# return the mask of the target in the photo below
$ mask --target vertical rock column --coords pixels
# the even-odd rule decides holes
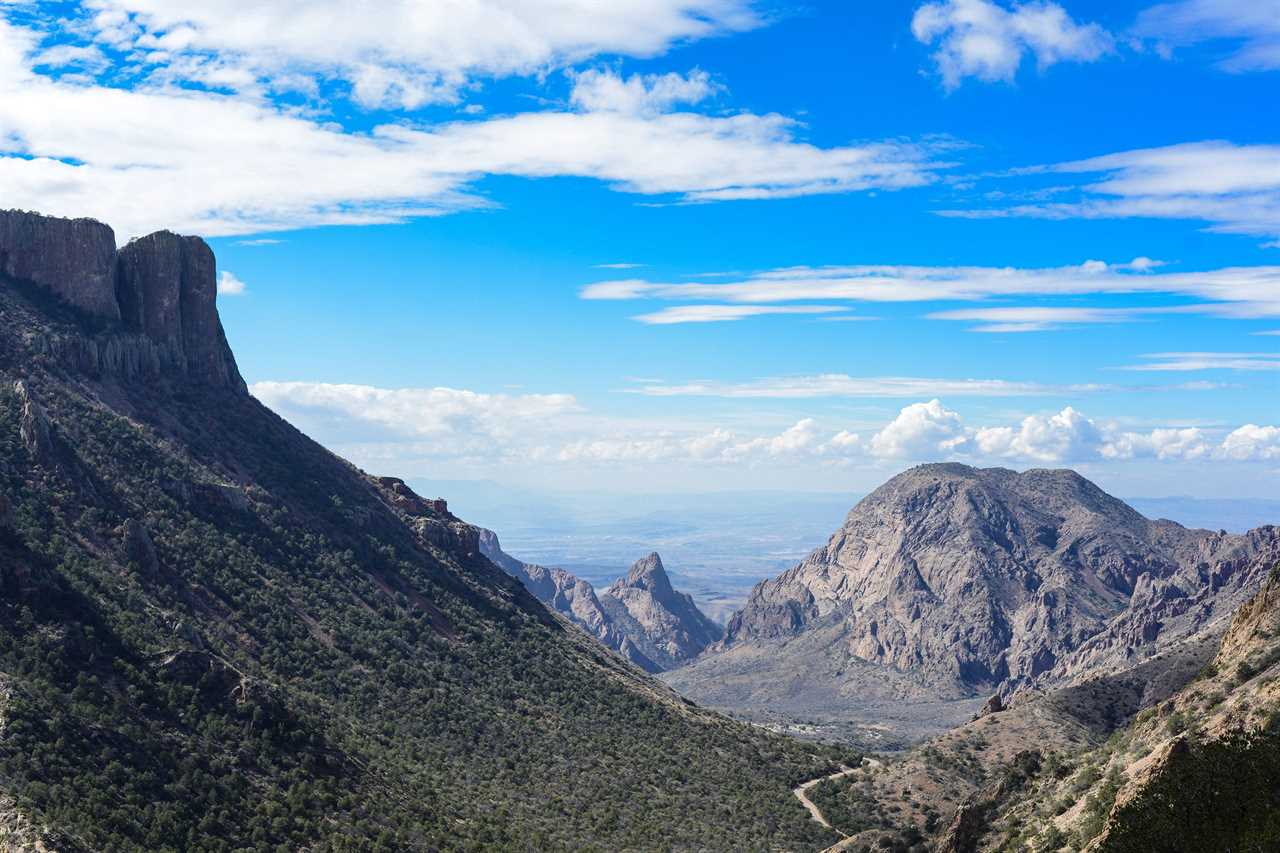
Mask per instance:
[[[185,237],[163,231],[132,241],[119,251],[118,294],[122,319],[127,329],[144,334],[162,348],[166,359],[181,367],[190,379],[198,382],[244,390],[244,386],[225,338],[216,309],[216,264],[212,250],[199,237]]]
[[[115,238],[111,227],[93,220],[47,217],[16,210],[0,210],[0,274],[13,279],[34,283],[50,291],[66,302],[92,315],[110,320],[121,318],[115,294]]]

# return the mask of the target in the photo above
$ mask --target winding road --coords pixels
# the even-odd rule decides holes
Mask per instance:
[[[840,778],[853,774],[863,767],[874,769],[879,769],[884,766],[880,761],[864,756],[861,766],[853,768],[845,767],[832,774],[807,781],[793,789],[793,793],[801,803],[809,812],[815,821],[845,838],[849,837],[830,824],[816,804],[808,798],[807,791],[823,782]],[[829,850],[838,849],[837,845]]]

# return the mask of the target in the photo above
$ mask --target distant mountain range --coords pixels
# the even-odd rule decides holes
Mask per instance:
[[[674,590],[659,555],[654,552],[635,563],[625,576],[614,581],[605,592],[598,594],[592,585],[561,569],[544,567],[519,561],[504,552],[495,533],[482,529],[480,541],[481,551],[503,570],[517,578],[545,605],[570,619],[602,643],[650,673],[675,669],[693,659],[722,635],[722,629],[703,614],[688,595]]]

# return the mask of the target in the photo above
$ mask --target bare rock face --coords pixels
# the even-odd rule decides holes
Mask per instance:
[[[90,219],[62,219],[13,210],[2,210],[0,214],[0,274],[39,285],[51,291],[64,301],[93,315],[111,320],[119,319],[120,313],[115,294],[115,271],[116,257],[114,233],[109,226]]]
[[[1258,556],[1276,549],[1280,531],[1268,527],[1240,536],[1189,530],[1172,522],[1149,520],[1073,471],[981,469],[955,464],[923,465],[897,475],[858,504],[827,543],[794,568],[757,586],[745,607],[731,620],[724,643],[680,674],[680,690],[705,703],[733,661],[749,661],[753,683],[790,683],[799,673],[830,672],[842,695],[853,695],[843,680],[871,665],[886,677],[904,675],[942,696],[1011,695],[1024,686],[1045,688],[1093,673],[1131,666],[1168,643],[1211,630],[1261,584]]]
[[[20,409],[19,418],[19,431],[25,447],[32,457],[38,460],[47,460],[52,450],[52,444],[48,419],[39,403],[32,396],[25,382],[20,380],[15,383],[14,389]]]
[[[689,595],[674,590],[657,553],[635,563],[625,578],[618,579],[606,592],[598,594],[591,584],[562,569],[523,563],[502,551],[498,538],[492,531],[484,530],[480,536],[480,551],[500,568],[520,580],[531,593],[551,609],[567,617],[604,645],[649,672],[662,672],[684,665],[720,636],[720,628],[700,612]]]
[[[247,392],[223,333],[216,306],[216,263],[211,249],[199,237],[184,237],[165,231],[134,240],[117,253],[111,228],[91,220],[67,220],[18,211],[0,211],[0,277],[41,287],[68,304],[106,323],[104,329],[91,335],[80,332],[32,341],[35,350],[72,368],[125,381],[147,381],[163,376],[179,377],[186,382]]]
[[[721,629],[698,609],[690,596],[674,590],[659,555],[653,553],[633,564],[626,577],[616,580],[599,599],[616,623],[628,626],[627,633],[645,655],[661,665],[663,669],[671,669],[696,657],[706,648],[721,637]]]

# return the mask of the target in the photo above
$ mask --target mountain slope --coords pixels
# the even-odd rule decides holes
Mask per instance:
[[[721,636],[721,629],[700,611],[689,595],[674,590],[658,555],[654,553],[634,564],[626,576],[615,581],[607,591],[598,594],[591,584],[564,570],[524,563],[502,551],[497,535],[487,530],[481,530],[480,550],[506,572],[519,580],[545,605],[570,619],[607,647],[648,672],[655,673],[677,668],[695,657]]]
[[[1227,617],[1262,581],[1254,554],[1277,539],[1274,527],[1239,536],[1188,530],[1170,521],[1150,521],[1072,471],[981,469],[947,464],[919,466],[895,477],[859,503],[828,543],[790,571],[757,586],[745,608],[732,619],[719,650],[667,679],[683,693],[712,706],[832,718],[851,711],[869,718],[903,716],[902,725],[927,734],[960,722],[975,710],[973,699],[997,690],[1007,696],[1024,687],[1047,687],[1091,674],[1129,667],[1164,644],[1222,628]]]
[[[390,478],[372,478],[322,449],[247,395],[216,318],[212,256],[201,241],[161,233],[116,252],[106,226],[11,213],[0,216],[0,695],[0,803],[14,802],[12,825],[61,850],[327,850],[724,848],[732,836],[762,847],[817,848],[834,840],[795,803],[789,787],[834,766],[836,757],[693,708],[565,625],[480,553],[479,531]]]

